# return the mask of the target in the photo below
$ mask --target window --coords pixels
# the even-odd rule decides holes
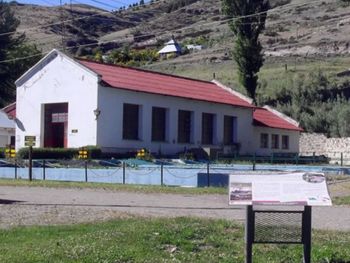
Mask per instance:
[[[153,107],[152,110],[152,141],[166,141],[166,108],[157,107]]]
[[[271,143],[271,148],[274,149],[278,149],[279,147],[279,135],[275,134],[272,134]]]
[[[285,135],[283,135],[282,138],[282,149],[289,149],[289,136]]]
[[[260,148],[268,148],[269,142],[268,137],[269,139],[268,134],[264,133],[261,133],[260,136]]]
[[[202,144],[213,144],[214,130],[214,114],[206,113],[202,113]]]
[[[192,113],[191,111],[179,110],[178,115],[178,143],[191,143],[192,131]]]
[[[131,104],[124,104],[123,107],[123,139],[130,140],[138,140],[139,138],[139,105]]]
[[[52,113],[52,123],[63,123],[68,121],[68,113]]]
[[[223,139],[224,145],[232,145],[235,141],[234,137],[235,135],[235,129],[236,117],[228,116],[225,115],[224,118],[224,141]]]

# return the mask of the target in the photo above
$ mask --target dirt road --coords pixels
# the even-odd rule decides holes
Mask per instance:
[[[241,207],[228,207],[227,195],[192,195],[170,194],[150,194],[126,192],[119,192],[100,189],[74,189],[27,187],[10,187],[0,186],[0,228],[6,228],[18,225],[31,225],[66,224],[97,221],[130,216],[157,217],[168,217],[189,216],[211,218],[221,218],[243,222],[245,217],[245,210]],[[313,227],[319,229],[328,229],[335,230],[350,231],[350,207],[317,207],[313,209]]]

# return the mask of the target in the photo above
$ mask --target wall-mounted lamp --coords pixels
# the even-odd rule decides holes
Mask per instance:
[[[97,108],[93,111],[93,112],[95,116],[95,120],[97,120],[101,112],[101,110]]]

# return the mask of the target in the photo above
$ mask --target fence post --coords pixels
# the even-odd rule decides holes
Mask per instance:
[[[341,166],[343,166],[343,152],[341,152]]]
[[[124,161],[123,161],[122,165],[123,173],[123,184],[125,184],[125,180],[126,170],[126,165]]]
[[[164,184],[164,180],[163,167],[163,163],[161,163],[161,186],[165,185]]]
[[[270,159],[271,163],[272,165],[274,161],[274,153],[271,153],[271,161]]]
[[[18,177],[17,172],[17,157],[15,160],[15,179],[19,178]]]
[[[85,161],[85,182],[88,182],[88,172],[87,174],[88,163],[89,162]]]
[[[29,157],[28,155],[29,159],[29,176],[28,174],[29,181],[32,181],[32,153],[33,151],[32,146],[29,146]]]
[[[46,164],[44,159],[43,161],[43,180],[46,180],[46,170],[45,167],[46,169]]]
[[[257,170],[256,169],[256,154],[254,151],[253,160],[253,171]]]
[[[296,157],[296,165],[300,164],[299,163],[299,154],[297,152]]]
[[[313,158],[312,163],[315,163],[315,152],[313,152]]]
[[[207,163],[207,187],[210,187],[210,176],[209,178],[210,174],[209,168],[210,170],[209,164],[209,160]]]

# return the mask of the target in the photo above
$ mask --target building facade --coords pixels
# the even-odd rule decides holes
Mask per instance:
[[[54,50],[44,58],[17,81],[16,122],[16,149],[24,147],[24,136],[35,136],[37,147],[80,147],[88,145],[96,145],[106,152],[121,152],[134,151],[141,148],[146,148],[153,152],[164,154],[174,154],[192,148],[209,148],[222,149],[239,148],[240,154],[269,154],[273,152],[297,152],[299,147],[298,140],[301,129],[297,125],[267,109],[259,109],[253,106],[248,99],[216,82],[208,82],[148,71],[81,60],[74,60],[58,51]],[[280,143],[262,145],[261,141],[265,135],[259,134],[267,134]],[[255,113],[259,110],[265,112],[260,117]],[[271,122],[271,118],[277,122]]]
[[[3,110],[0,110],[0,147],[2,148],[7,146],[10,145],[14,146],[15,144],[15,123],[11,116],[6,114],[7,113]]]

